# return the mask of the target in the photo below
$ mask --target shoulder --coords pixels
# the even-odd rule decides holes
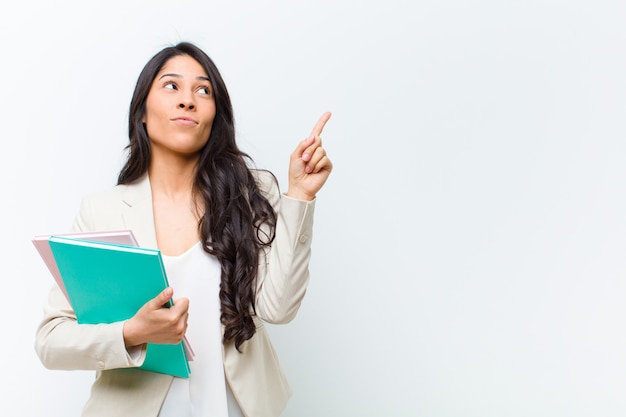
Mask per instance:
[[[280,193],[278,181],[276,177],[272,172],[268,170],[258,169],[251,169],[252,174],[256,181],[257,185],[262,193],[268,198],[276,196],[279,196]]]
[[[102,205],[125,203],[128,205],[132,205],[137,198],[141,198],[143,195],[142,190],[149,193],[150,187],[147,175],[130,184],[119,184],[94,192],[83,197],[83,201],[101,206]]]
[[[97,207],[108,208],[112,205],[117,205],[123,200],[123,196],[127,194],[128,186],[126,185],[116,185],[105,189],[99,190],[90,194],[85,195],[82,199],[81,205]]]
[[[94,191],[84,196],[83,195],[83,200],[97,202],[101,202],[110,200],[119,199],[119,196],[122,195],[127,187],[126,185],[115,185],[110,187]]]
[[[122,216],[130,207],[143,207],[151,204],[151,196],[149,183],[146,176],[146,178],[131,184],[112,186],[87,195],[82,198],[79,211],[74,224],[74,230],[81,231],[100,229],[104,229],[119,228],[122,221]]]

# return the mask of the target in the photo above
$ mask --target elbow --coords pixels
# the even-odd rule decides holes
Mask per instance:
[[[52,361],[50,359],[49,351],[45,342],[45,341],[41,340],[38,335],[36,338],[34,345],[34,349],[42,365],[47,369],[54,369],[52,365]]]
[[[286,324],[290,323],[296,316],[300,306],[300,303],[287,306],[284,305],[273,308],[262,308],[257,311],[257,315],[265,322],[271,324],[275,324],[279,325]]]
[[[64,342],[67,341],[67,334],[59,333],[59,321],[53,320],[41,324],[37,330],[34,343],[34,349],[42,365],[47,369],[57,370],[62,369],[69,369],[62,364],[62,358],[66,356],[68,351],[67,346]]]

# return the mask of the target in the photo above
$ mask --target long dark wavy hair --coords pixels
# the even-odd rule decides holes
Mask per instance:
[[[163,49],[148,61],[139,76],[130,105],[128,157],[118,177],[118,184],[130,184],[147,174],[151,155],[150,141],[142,119],[146,110],[146,101],[153,82],[159,72],[171,58],[182,55],[188,55],[197,61],[205,70],[213,88],[216,111],[209,139],[201,151],[194,182],[194,193],[203,199],[204,211],[199,224],[204,250],[218,259],[221,265],[221,284],[220,288],[221,322],[225,327],[223,343],[233,340],[238,351],[242,343],[251,338],[256,330],[252,317],[255,313],[256,284],[260,252],[274,241],[276,222],[276,214],[271,205],[261,192],[250,167],[252,159],[238,148],[236,143],[232,104],[224,82],[216,66],[206,53],[191,43],[183,42]]]

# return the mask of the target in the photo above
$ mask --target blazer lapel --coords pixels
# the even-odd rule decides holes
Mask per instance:
[[[127,186],[121,196],[124,209],[122,214],[126,227],[132,230],[140,246],[148,248],[157,248],[157,244],[152,203],[152,196],[150,182],[147,174],[136,182]]]

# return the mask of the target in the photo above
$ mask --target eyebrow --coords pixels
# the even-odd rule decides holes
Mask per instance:
[[[160,78],[159,76],[159,80],[167,76],[169,76],[177,78],[183,78],[182,75],[174,73],[165,73],[167,74],[163,74]],[[210,82],[209,78],[204,76],[197,76],[196,79],[199,80],[209,81]]]

